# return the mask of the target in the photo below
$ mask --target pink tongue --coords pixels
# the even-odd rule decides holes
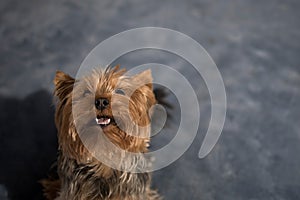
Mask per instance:
[[[110,119],[108,118],[99,118],[101,119],[97,119],[97,123],[101,125],[106,125],[110,123]]]

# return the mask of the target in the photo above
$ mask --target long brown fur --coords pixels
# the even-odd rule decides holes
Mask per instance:
[[[150,188],[151,181],[151,177],[149,173],[133,173],[114,169],[104,164],[94,157],[98,151],[93,149],[93,145],[94,140],[88,133],[89,128],[77,126],[75,125],[77,121],[93,121],[93,115],[103,115],[120,119],[126,126],[126,132],[115,123],[113,123],[102,129],[105,136],[114,144],[120,148],[129,152],[142,153],[147,152],[147,147],[149,140],[148,129],[143,129],[144,133],[139,129],[134,129],[131,124],[136,124],[145,128],[150,123],[149,110],[156,102],[151,83],[152,81],[151,72],[148,70],[134,76],[129,77],[124,75],[125,70],[120,70],[116,67],[103,70],[95,70],[78,81],[63,72],[58,71],[54,80],[55,88],[54,94],[57,98],[55,121],[58,132],[59,154],[57,162],[57,170],[58,178],[49,177],[49,178],[41,181],[44,188],[44,194],[47,200],[106,200],[110,199],[115,200],[154,200],[161,199],[157,193]],[[95,108],[95,99],[104,98],[112,100],[112,94],[117,99],[116,107],[118,111],[117,117],[113,115],[111,107],[101,110]],[[125,101],[129,101],[129,114],[134,123],[128,121],[128,117],[123,111]],[[122,88],[124,91],[133,93],[130,97],[115,93],[117,88]],[[134,91],[130,91],[133,87],[146,80],[148,82]],[[77,99],[85,99],[86,101],[82,104],[76,105]],[[95,123],[90,126],[96,130],[101,128]],[[88,136],[79,137],[78,129]],[[78,115],[72,112],[77,106],[79,110]],[[83,144],[83,140],[90,144],[89,149]],[[143,137],[137,137],[130,134],[137,130],[136,134]]]

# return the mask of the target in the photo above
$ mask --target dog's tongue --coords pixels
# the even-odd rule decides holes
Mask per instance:
[[[102,125],[108,125],[110,122],[110,118],[100,117],[102,118],[96,119],[97,123],[97,124]]]

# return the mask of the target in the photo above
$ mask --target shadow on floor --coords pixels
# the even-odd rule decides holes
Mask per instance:
[[[42,189],[38,181],[39,180],[46,177],[49,168],[56,158],[57,144],[56,131],[54,123],[54,107],[52,103],[52,95],[45,91],[38,91],[21,100],[9,97],[0,97],[0,145],[1,149],[0,154],[0,185],[4,186],[8,191],[8,196],[10,200],[23,199],[30,199],[32,200],[43,199],[42,194]]]

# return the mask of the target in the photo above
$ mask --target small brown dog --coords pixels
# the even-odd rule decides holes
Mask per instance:
[[[146,127],[150,124],[149,110],[156,102],[152,87],[152,77],[149,69],[139,74],[132,76],[124,76],[125,70],[121,70],[117,67],[102,70],[95,70],[90,74],[78,81],[63,72],[58,71],[54,80],[55,86],[55,95],[57,98],[57,105],[55,118],[55,122],[58,130],[59,156],[57,162],[57,172],[58,176],[55,178],[51,177],[41,181],[44,188],[44,194],[47,199],[66,200],[106,200],[110,199],[117,200],[154,200],[161,199],[155,190],[150,189],[151,179],[150,174],[146,172],[140,173],[134,173],[127,171],[118,170],[107,165],[95,158],[101,154],[97,149],[100,145],[95,145],[97,136],[93,137],[94,131],[102,130],[103,135],[119,148],[130,152],[142,154],[146,152],[149,140],[149,128],[138,129],[136,125]],[[135,166],[132,160],[120,159],[119,163]],[[77,99],[84,99],[83,103],[79,104]],[[126,113],[126,101],[129,107]],[[73,113],[78,102],[77,111]],[[146,80],[147,84],[140,85]],[[112,107],[117,110],[114,113]],[[107,151],[101,155],[107,155]],[[85,126],[80,126],[81,122]],[[136,84],[140,87],[135,88]],[[112,98],[115,98],[114,104]],[[143,131],[148,133],[139,133]],[[140,135],[144,137],[135,137]],[[131,94],[129,97],[127,93]]]

